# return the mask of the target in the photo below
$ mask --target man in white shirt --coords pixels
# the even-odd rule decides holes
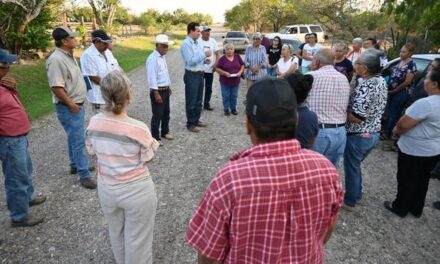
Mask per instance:
[[[172,92],[170,86],[171,84],[165,56],[168,50],[168,46],[173,44],[173,41],[169,41],[168,36],[162,34],[158,34],[152,44],[156,44],[156,48],[149,56],[146,62],[147,76],[148,86],[150,90],[150,96],[152,109],[151,130],[152,135],[162,146],[161,138],[172,140],[173,138],[169,131],[170,109],[170,103],[169,98]],[[159,133],[159,127],[161,127],[160,131]]]
[[[214,109],[210,105],[210,101],[212,93],[213,73],[215,70],[215,66],[217,62],[220,57],[220,50],[215,39],[210,37],[211,28],[207,26],[202,26],[202,36],[199,40],[204,51],[211,50],[212,54],[206,61],[204,65],[204,105],[204,109],[211,111]]]
[[[96,114],[105,103],[101,95],[100,84],[101,79],[108,73],[113,70],[120,70],[119,66],[108,47],[112,43],[112,39],[102,30],[97,30],[92,33],[92,45],[84,51],[80,58],[81,68],[83,74],[86,79],[86,84],[88,84],[87,99],[92,105],[92,109]]]

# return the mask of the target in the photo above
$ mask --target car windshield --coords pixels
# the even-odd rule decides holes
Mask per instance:
[[[320,26],[310,26],[311,31],[314,32],[322,32],[322,30]]]
[[[226,36],[226,38],[246,38],[246,34],[243,32],[228,32]]]

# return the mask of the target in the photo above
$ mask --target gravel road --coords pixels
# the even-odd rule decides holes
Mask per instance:
[[[53,113],[35,122],[29,138],[34,167],[34,184],[38,193],[46,194],[49,198],[43,205],[31,208],[34,214],[47,216],[44,223],[32,228],[10,228],[5,198],[4,185],[0,184],[0,263],[65,263],[114,263],[105,222],[99,204],[96,191],[81,188],[76,177],[69,174],[66,135]],[[188,132],[185,127],[183,68],[178,50],[170,50],[167,59],[173,85],[173,94],[171,98],[171,131],[176,139],[172,141],[165,141],[150,166],[157,189],[158,197],[154,244],[154,263],[195,263],[195,253],[183,240],[188,222],[204,190],[216,171],[233,153],[250,146],[250,140],[245,134],[242,102],[245,92],[244,82],[240,88],[238,116],[223,117],[218,75],[214,81],[212,105],[216,109],[212,112],[204,111],[201,119],[209,125],[198,134]],[[382,207],[383,201],[393,199],[396,191],[396,153],[384,152],[377,148],[363,163],[364,198],[361,205],[352,213],[341,211],[337,228],[326,248],[326,263],[411,263],[424,264],[440,262],[440,211],[432,208],[432,202],[440,199],[440,181],[431,181],[423,216],[418,219],[411,216],[403,219],[393,215]],[[130,108],[130,115],[149,124],[151,109],[146,87],[145,69],[143,67],[130,74],[134,91],[134,99]],[[91,111],[87,108],[87,122]]]

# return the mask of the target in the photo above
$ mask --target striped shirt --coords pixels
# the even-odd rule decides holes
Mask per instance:
[[[312,88],[307,98],[306,103],[310,110],[317,114],[319,123],[324,124],[341,124],[346,123],[347,115],[347,110],[350,93],[350,86],[346,76],[335,70],[333,65],[327,65],[317,70],[307,73],[314,77]]]
[[[263,45],[259,45],[259,47],[255,48],[255,47],[251,45],[246,48],[244,61],[246,69],[245,72],[245,76],[247,79],[254,80],[260,80],[267,76],[266,65],[266,50],[264,46]],[[253,67],[262,67],[260,71],[257,74],[253,75],[251,71],[252,66]]]
[[[286,140],[270,143],[256,145],[233,156],[229,162],[221,168],[209,185],[197,209],[190,222],[186,235],[186,241],[205,256],[226,263],[238,264],[243,263],[255,264],[280,263],[323,263],[324,247],[324,238],[330,225],[336,223],[343,196],[343,192],[338,173],[333,165],[323,156],[315,152],[301,148],[298,140]]]
[[[157,141],[152,136],[147,126],[143,123],[137,120],[130,118],[120,118],[112,116],[108,113],[101,113],[92,117],[89,125],[87,129],[86,147],[90,155],[96,155],[98,160],[98,177],[101,177],[102,182],[107,185],[113,186],[150,176],[146,163],[152,159],[159,145]]]

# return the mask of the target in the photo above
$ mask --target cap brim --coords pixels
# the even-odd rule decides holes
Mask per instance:
[[[112,43],[112,39],[107,39],[109,40],[101,40],[101,42],[109,44],[110,43]]]
[[[174,41],[164,42],[153,41],[150,43],[154,44],[158,44],[173,45],[174,43]]]
[[[15,61],[16,61],[17,57],[16,55],[8,54],[4,54],[2,58],[0,59],[0,63],[3,64],[10,64]]]
[[[79,32],[72,32],[68,35],[71,37],[78,37],[79,36]]]

